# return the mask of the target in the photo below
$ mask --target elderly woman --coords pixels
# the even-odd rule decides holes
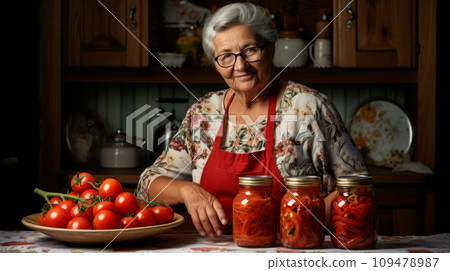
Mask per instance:
[[[213,237],[222,233],[232,221],[232,200],[239,190],[238,177],[244,175],[269,175],[274,177],[273,195],[279,201],[285,192],[283,176],[316,175],[323,179],[322,191],[329,202],[335,187],[335,176],[354,174],[367,174],[363,160],[344,126],[338,113],[329,99],[320,93],[303,85],[291,81],[285,82],[274,77],[273,68],[274,44],[277,38],[277,34],[263,8],[249,3],[234,3],[218,9],[205,23],[202,36],[204,50],[229,87],[224,90],[208,93],[191,106],[181,126],[168,147],[155,162],[142,173],[138,187],[139,197],[151,200],[162,200],[171,205],[184,204],[191,217],[196,230],[203,236]]]

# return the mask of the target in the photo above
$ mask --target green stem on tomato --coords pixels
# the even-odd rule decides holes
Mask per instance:
[[[70,186],[72,187],[77,184],[80,184],[81,186],[81,181],[84,176],[85,178],[85,175],[79,176],[80,172],[77,172],[75,176],[73,177],[75,180],[75,182]],[[85,182],[91,185],[94,189],[98,190],[101,184],[101,182],[96,182],[94,179],[94,183],[90,182]]]
[[[79,197],[66,194],[62,193],[54,192],[50,192],[44,191],[38,188],[36,188],[35,187],[34,192],[44,198],[47,202],[47,203],[51,204],[50,200],[49,198],[51,197],[58,196],[62,198],[63,200],[70,199],[78,200],[83,202],[85,199]]]

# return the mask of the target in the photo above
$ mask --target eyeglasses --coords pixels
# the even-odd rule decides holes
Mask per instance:
[[[222,54],[214,58],[214,59],[218,64],[220,66],[224,68],[228,68],[229,67],[234,66],[235,63],[238,56],[241,56],[245,62],[250,63],[256,62],[260,60],[262,56],[262,51],[266,43],[259,47],[251,47],[244,50],[240,53],[239,54],[229,53]]]

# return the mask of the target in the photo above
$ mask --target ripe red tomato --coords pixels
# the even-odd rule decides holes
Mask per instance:
[[[116,207],[114,203],[109,201],[104,201],[97,204],[93,207],[93,215],[95,216],[99,211],[104,210],[110,210],[114,212],[115,213],[117,213],[117,211]]]
[[[79,194],[76,192],[72,191],[67,194],[69,195],[79,197]]]
[[[139,205],[138,211],[136,211],[136,213],[145,208],[150,210],[153,208],[150,206],[145,205],[147,204],[141,204],[143,205]]]
[[[70,211],[71,216],[72,218],[77,217],[82,217],[88,220],[88,221],[92,221],[94,217],[93,212],[93,208],[83,208],[86,209],[84,212],[80,210],[80,207],[83,205],[75,205]]]
[[[86,200],[92,199],[96,196],[98,195],[98,191],[96,189],[90,188],[86,190],[82,193],[81,193],[80,197],[84,199],[88,199]]]
[[[76,204],[73,200],[69,199],[67,200],[65,200],[58,204],[58,206],[64,209],[69,211],[70,213],[70,211]]]
[[[86,172],[81,172],[83,173],[78,173],[72,178],[71,183],[72,190],[77,193],[80,194],[86,190],[90,188],[94,188],[92,184],[96,183],[92,175]]]
[[[71,218],[70,211],[64,209],[59,206],[56,206],[51,209],[46,213],[45,218],[45,222],[46,226],[50,227],[65,228],[66,228],[67,223],[69,222]]]
[[[123,192],[117,196],[115,200],[115,205],[119,214],[123,216],[127,216],[134,213],[138,210],[139,207],[137,198],[131,193],[129,192]]]
[[[156,216],[157,224],[163,224],[168,223],[173,221],[174,217],[174,213],[173,209],[169,206],[168,205],[164,206],[159,205],[155,205],[152,209],[152,211],[155,215]]]
[[[151,226],[156,224],[157,222],[156,216],[153,213],[150,208],[142,208],[137,212],[135,216],[141,226]]]
[[[96,229],[115,229],[120,228],[120,216],[109,210],[102,210],[94,217],[93,224],[93,228]]]
[[[55,207],[56,206],[61,202],[63,201],[61,197],[57,196],[55,196],[50,199],[50,203],[51,207]]]
[[[109,198],[113,203],[119,194],[123,192],[123,189],[119,181],[116,181],[118,180],[111,178],[107,178],[109,179],[104,180],[100,186],[98,191],[100,196],[103,198],[101,199],[107,199],[109,196]]]
[[[79,197],[79,194],[76,192],[72,191],[68,193],[68,195],[73,196]],[[72,201],[75,202],[75,200],[73,199],[67,199]]]
[[[92,229],[92,225],[91,224],[86,218],[80,217],[74,217],[76,218],[72,218],[67,224],[67,229]]]
[[[139,209],[144,208],[142,207],[147,207],[147,202],[146,202],[143,200],[138,200],[139,205]],[[148,208],[150,208],[149,205]]]
[[[120,227],[123,228],[132,228],[139,227],[141,226],[137,218],[133,217],[128,217],[128,216],[126,217],[122,217],[120,221]]]
[[[38,219],[38,224],[42,226],[46,226],[46,222],[45,218],[44,213],[41,213]]]

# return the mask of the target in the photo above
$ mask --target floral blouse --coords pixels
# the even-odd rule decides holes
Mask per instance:
[[[287,85],[283,96],[276,108],[274,146],[273,154],[282,177],[305,175],[317,175],[323,179],[322,191],[325,195],[335,190],[335,180],[337,176],[356,174],[368,174],[362,157],[345,127],[339,114],[330,100],[324,95],[315,90],[303,85],[290,81]],[[144,199],[148,199],[148,192],[151,182],[159,176],[166,176],[176,179],[200,183],[202,172],[214,144],[215,137],[221,125],[225,108],[223,100],[227,90],[222,90],[208,93],[190,107],[180,127],[168,147],[156,160],[154,164],[145,169],[141,175],[138,186],[138,196]],[[248,125],[228,123],[228,128],[222,148],[228,152],[241,153],[246,153],[264,150],[265,144],[265,129],[267,121],[267,116],[262,120]]]

